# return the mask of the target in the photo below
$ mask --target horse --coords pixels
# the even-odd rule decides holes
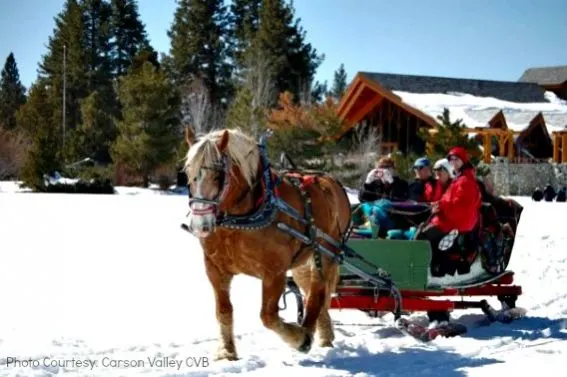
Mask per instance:
[[[350,203],[344,187],[335,179],[324,173],[313,175],[285,174],[266,167],[267,157],[263,160],[259,144],[251,137],[238,129],[221,129],[208,133],[197,140],[192,131],[186,137],[189,148],[185,157],[184,170],[188,178],[190,214],[188,220],[188,230],[197,237],[203,249],[205,270],[214,292],[216,307],[216,317],[220,332],[220,344],[215,359],[238,360],[233,331],[233,309],[229,291],[234,275],[243,274],[258,278],[262,283],[262,298],[260,318],[264,327],[274,332],[293,349],[303,353],[308,353],[317,334],[320,347],[333,347],[334,332],[328,309],[339,278],[339,267],[337,263],[297,238],[279,229],[276,223],[284,223],[304,235],[310,228],[277,208],[263,218],[265,222],[230,227],[222,225],[224,220],[232,218],[251,219],[263,209],[269,199],[266,176],[275,181],[274,195],[293,208],[310,223],[337,241],[347,236],[351,221]],[[284,322],[280,316],[278,303],[286,287],[286,274],[290,269],[294,281],[306,296],[306,314],[301,324]],[[333,252],[340,253],[339,249],[323,239],[320,243]]]

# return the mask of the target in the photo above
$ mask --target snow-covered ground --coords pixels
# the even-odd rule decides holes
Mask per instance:
[[[314,348],[306,355],[292,351],[274,334],[263,328],[260,319],[260,281],[240,275],[234,282],[232,296],[235,313],[235,333],[240,360],[235,362],[213,362],[212,355],[216,349],[217,327],[211,290],[203,269],[202,254],[198,242],[178,227],[187,210],[186,196],[179,195],[100,195],[18,194],[3,184],[0,193],[0,285],[3,289],[0,313],[0,376],[184,376],[229,376],[233,375],[268,376],[414,376],[421,375],[454,377],[535,374],[539,377],[563,375],[567,348],[567,234],[561,220],[566,210],[565,203],[535,203],[520,197],[525,207],[510,268],[516,271],[517,282],[525,288],[518,304],[528,309],[528,317],[509,325],[494,324],[489,327],[470,328],[468,334],[458,338],[441,338],[427,345],[402,336],[392,328],[392,318],[372,319],[357,311],[332,311],[337,337],[335,349]],[[481,316],[474,310],[454,314],[470,325]],[[181,366],[151,367],[152,360],[181,361]],[[71,365],[72,361],[96,362],[95,367]],[[12,358],[16,358],[39,366],[14,365]],[[292,307],[282,315],[292,321],[294,316]],[[65,366],[44,366],[44,362],[69,363]],[[127,361],[138,361],[136,366],[123,366]]]

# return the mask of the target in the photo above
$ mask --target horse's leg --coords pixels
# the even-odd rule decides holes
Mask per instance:
[[[290,323],[286,323],[279,317],[279,308],[278,304],[285,289],[286,273],[273,276],[266,276],[262,282],[262,298],[261,319],[265,327],[275,332],[287,343],[292,347],[302,352],[308,352],[311,346],[312,340],[312,335],[308,334],[305,329],[295,324]]]
[[[319,340],[319,345],[322,347],[333,347],[334,335],[334,331],[331,318],[329,312],[329,308],[333,293],[335,292],[339,277],[339,266],[325,259],[326,264],[324,267],[325,277],[327,278],[325,290],[325,300],[317,321],[317,332]]]
[[[216,316],[220,331],[220,344],[215,359],[218,360],[225,359],[233,361],[238,359],[234,342],[233,327],[233,309],[230,297],[230,286],[233,276],[228,274],[222,273],[213,263],[206,259],[205,262],[206,272],[214,290],[216,305]]]
[[[319,315],[316,322],[316,330],[319,340],[319,345],[323,347],[331,347],[334,339],[334,335],[332,327],[332,323],[328,312],[328,308],[330,304],[331,294],[334,291],[338,277],[338,271],[333,278],[333,266],[329,266],[328,270],[324,276],[329,276],[329,279],[325,288],[325,299]],[[309,297],[313,273],[319,273],[316,271],[312,271],[310,264],[306,264],[297,267],[292,270],[292,277],[295,282],[303,292],[305,296]]]

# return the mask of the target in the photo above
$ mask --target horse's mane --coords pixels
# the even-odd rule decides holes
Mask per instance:
[[[224,151],[230,159],[233,165],[237,166],[249,185],[251,186],[256,175],[259,162],[259,151],[255,140],[240,130],[236,129],[223,129],[221,130],[213,131],[203,136],[195,143],[191,146],[186,155],[184,167],[185,172],[189,178],[196,176],[199,170],[203,167],[212,167],[213,164],[220,162],[221,154],[217,146],[221,140],[225,131],[229,132],[228,139],[228,143]]]

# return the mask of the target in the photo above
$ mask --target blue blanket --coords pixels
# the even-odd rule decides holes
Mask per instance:
[[[393,203],[392,201],[385,199],[381,199],[376,201],[361,203],[360,208],[365,217],[382,231],[386,233],[388,239],[413,239],[416,231],[415,226],[407,230],[398,229],[394,229],[395,224],[391,219],[389,215],[388,210],[393,208],[410,212],[418,212],[427,209],[428,205],[423,203],[409,202],[399,202]],[[370,235],[370,230],[367,231]]]

